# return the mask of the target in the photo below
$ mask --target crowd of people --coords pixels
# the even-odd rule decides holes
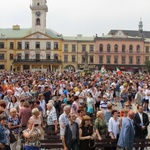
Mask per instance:
[[[18,141],[21,136],[25,139],[24,150],[40,150],[40,140],[44,138],[44,127],[51,131],[59,132],[65,150],[94,150],[95,140],[101,141],[106,138],[117,139],[117,146],[127,150],[133,149],[133,142],[135,138],[144,139],[148,136],[148,129],[149,121],[148,114],[150,107],[149,103],[150,97],[150,74],[146,73],[140,74],[126,74],[118,75],[109,71],[104,75],[97,72],[89,74],[80,74],[73,72],[69,72],[65,71],[61,72],[49,72],[45,73],[39,72],[10,72],[4,71],[0,73],[0,149],[5,150],[17,150]],[[122,108],[119,110],[117,106],[121,104]],[[107,148],[104,149],[115,150],[116,148]],[[141,150],[145,150],[142,146]]]

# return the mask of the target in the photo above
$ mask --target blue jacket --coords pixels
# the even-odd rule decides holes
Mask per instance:
[[[127,117],[125,118],[124,118],[122,122],[122,126],[120,134],[117,145],[123,148],[126,148],[130,150],[133,148],[134,138],[135,132],[133,124],[131,120]]]
[[[6,136],[5,131],[0,123],[0,143],[1,143],[5,145],[6,143]]]

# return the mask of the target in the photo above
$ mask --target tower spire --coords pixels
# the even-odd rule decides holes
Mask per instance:
[[[143,31],[143,23],[141,18],[140,17],[139,26],[139,32],[142,33]]]

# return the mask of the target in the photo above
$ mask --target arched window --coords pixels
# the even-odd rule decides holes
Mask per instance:
[[[137,45],[136,50],[137,53],[140,53],[140,45]]]
[[[103,52],[103,44],[100,44],[99,47],[99,51],[102,52]]]
[[[114,46],[114,52],[118,52],[118,45],[116,43]]]
[[[125,45],[123,43],[122,48],[122,52],[125,53],[126,49]]]
[[[133,51],[133,45],[129,45],[129,52],[132,53]]]
[[[107,44],[107,52],[110,52],[111,47],[110,44]]]
[[[41,25],[40,20],[38,17],[36,20],[36,25]]]

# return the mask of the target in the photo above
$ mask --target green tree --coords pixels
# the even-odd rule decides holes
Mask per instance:
[[[150,72],[150,60],[147,60],[146,62],[145,60],[145,64],[148,72]]]

